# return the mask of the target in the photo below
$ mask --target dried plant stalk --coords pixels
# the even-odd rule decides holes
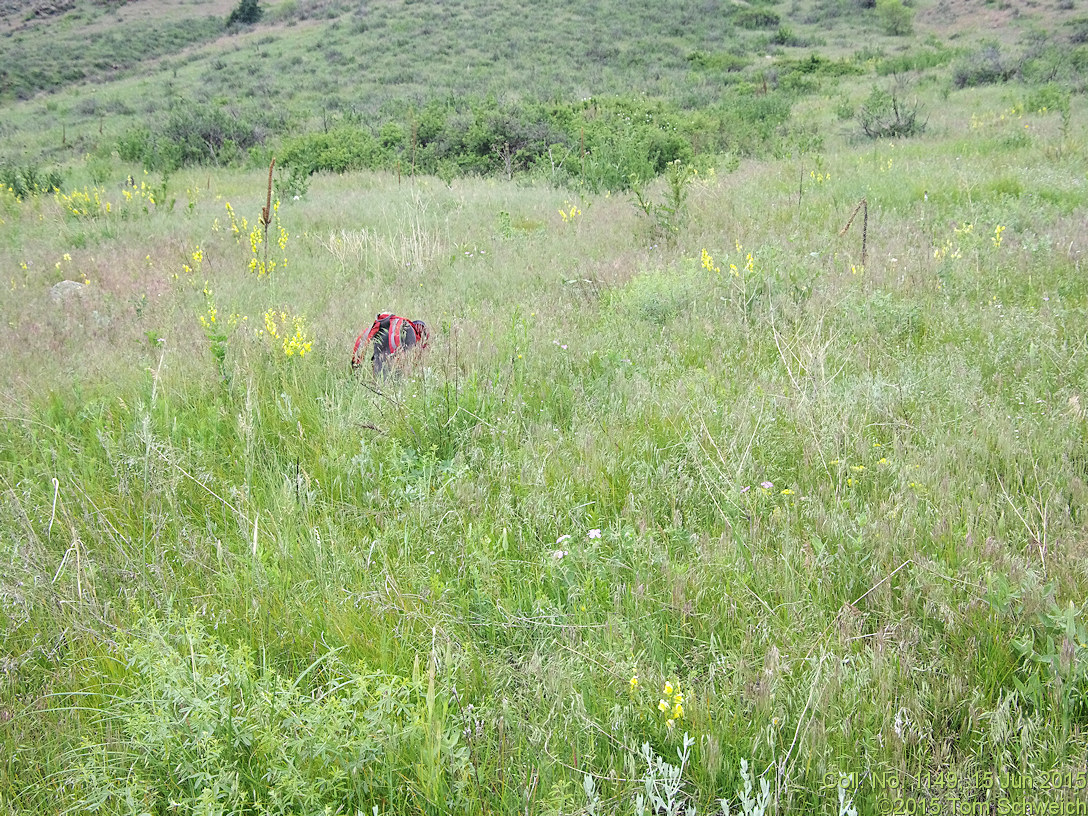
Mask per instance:
[[[867,257],[867,199],[863,198],[859,202],[851,214],[846,224],[840,232],[840,236],[845,235],[852,224],[859,210],[863,212],[862,239],[861,263],[864,267]]]

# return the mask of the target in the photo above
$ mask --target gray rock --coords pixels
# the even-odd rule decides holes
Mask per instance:
[[[73,296],[79,295],[85,287],[84,284],[74,281],[68,280],[64,280],[51,287],[50,292],[50,296],[53,301],[57,303],[63,302],[69,299]]]

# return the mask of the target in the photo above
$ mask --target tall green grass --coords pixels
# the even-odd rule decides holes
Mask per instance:
[[[1074,63],[1047,75],[1047,49],[1024,51],[1026,69],[990,83],[955,79],[991,53],[876,33],[877,15],[827,3],[737,10],[682,3],[667,16],[645,4],[555,5],[552,25],[529,29],[508,3],[371,4],[360,14],[334,2],[269,7],[266,25],[170,58],[158,74],[5,106],[5,187],[0,196],[0,665],[0,813],[590,813],[769,812],[780,813],[1001,812],[1083,801],[1088,688],[1084,561],[1088,458],[1083,107]],[[427,320],[432,346],[395,378],[350,373],[350,347],[379,310]],[[887,66],[911,72],[928,127],[909,140],[865,139],[856,110],[888,91]],[[295,132],[300,164],[317,144],[345,163],[274,176],[268,230],[261,225],[273,147],[244,141],[266,127]],[[485,148],[526,121],[551,122],[541,139],[566,157],[530,172]],[[145,171],[139,147],[215,147],[218,165]],[[480,146],[410,170],[421,124]],[[679,150],[630,178],[624,156],[665,133]],[[801,37],[828,41],[827,55],[782,45],[782,15]],[[57,25],[101,24],[99,8],[80,7]],[[1031,42],[1009,37],[992,52],[1003,59]],[[186,101],[198,82],[214,97],[205,108]],[[560,54],[553,30],[588,50]],[[485,176],[446,172],[463,159]],[[365,147],[382,161],[351,163]]]
[[[0,198],[5,281],[0,540],[2,646],[0,801],[9,812],[272,812],[637,811],[637,794],[661,790],[686,736],[693,738],[672,801],[711,811],[743,789],[742,759],[768,783],[774,813],[837,812],[839,789],[863,813],[885,813],[900,800],[1001,805],[1079,801],[1088,660],[1084,619],[1086,286],[1079,266],[1088,183],[1060,113],[1018,113],[999,95],[978,95],[975,111],[945,109],[924,141],[822,144],[809,153],[688,174],[669,242],[632,195],[587,194],[488,180],[400,180],[394,175],[315,176],[303,198],[279,203],[286,263],[262,279],[248,269],[268,172],[194,172],[103,186],[94,214],[72,214],[69,194]],[[418,367],[380,383],[348,373],[350,343],[383,308],[428,320],[436,337]],[[311,350],[300,358],[260,333],[267,310],[301,316]],[[857,225],[839,233],[862,196],[868,201],[866,264]],[[63,279],[88,282],[74,297],[54,302],[49,287]],[[648,186],[647,201],[669,202],[667,190]]]

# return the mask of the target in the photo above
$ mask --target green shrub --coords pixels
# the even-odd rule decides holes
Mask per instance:
[[[321,171],[340,173],[364,169],[373,169],[382,165],[383,150],[374,136],[361,128],[345,125],[326,132],[319,132],[302,135],[284,141],[280,162],[283,169],[298,170],[308,175]]]
[[[778,92],[761,94],[737,94],[712,110],[718,127],[719,139],[713,144],[716,150],[747,156],[759,155],[770,150],[775,143],[779,127],[790,118],[792,103],[788,95]]]
[[[913,22],[914,10],[905,5],[901,0],[876,0],[875,6],[877,18],[884,33],[890,36],[908,36],[913,33]]]
[[[1027,111],[1036,112],[1060,112],[1068,110],[1070,103],[1070,92],[1055,83],[1049,83],[1030,90],[1023,104],[1023,108]]]
[[[737,11],[734,16],[734,21],[737,26],[749,30],[772,29],[778,28],[781,21],[778,13],[770,9],[758,8],[744,8]]]
[[[881,58],[876,67],[877,74],[883,76],[902,74],[908,71],[921,71],[932,68],[942,67],[948,64],[956,57],[957,53],[955,49],[940,46],[935,48],[926,47],[893,57]]]
[[[240,164],[250,149],[262,143],[266,129],[242,112],[224,107],[197,103],[190,100],[180,100],[167,114],[164,122],[156,128],[144,124],[131,128],[120,136],[117,143],[118,154],[123,160],[142,163],[145,168],[169,172],[184,166],[212,164],[219,166]]]
[[[1033,44],[1023,56],[1019,66],[1019,77],[1026,83],[1056,83],[1073,85],[1085,79],[1085,72],[1074,57],[1076,49],[1063,42],[1044,41]]]
[[[726,52],[715,52],[709,53],[702,51],[694,51],[687,56],[687,60],[695,69],[730,72],[739,71],[751,63],[751,59]]]
[[[772,36],[770,41],[774,44],[786,47],[800,47],[806,44],[805,40],[795,35],[791,27],[784,24],[779,26],[777,31]]]
[[[789,77],[807,77],[811,78],[828,77],[857,76],[865,73],[864,69],[852,61],[844,60],[831,60],[816,53],[812,53],[808,57],[801,59],[782,59],[776,62],[776,67],[780,68],[779,81],[789,87]]]
[[[1015,76],[1019,67],[1015,60],[1002,54],[1000,46],[996,43],[990,43],[954,62],[952,73],[952,81],[955,88],[974,87],[1005,82]]]
[[[864,133],[871,138],[897,138],[918,135],[924,132],[926,125],[925,121],[919,121],[919,116],[922,110],[918,100],[907,101],[904,94],[898,88],[889,92],[874,87],[869,97],[863,105],[858,115],[858,119]]]
[[[588,100],[583,102],[540,104],[522,103],[502,105],[493,99],[471,100],[458,104],[432,102],[418,111],[400,111],[373,129],[346,122],[328,131],[299,135],[286,140],[278,154],[282,168],[306,173],[385,168],[437,175],[448,181],[458,175],[504,175],[528,172],[555,183],[584,185],[594,190],[626,190],[634,177],[646,181],[661,174],[676,160],[689,165],[695,157],[693,143],[698,142],[701,152],[752,155],[766,150],[775,137],[775,128],[789,117],[790,103],[783,94],[756,96],[736,92],[727,104],[697,114],[666,103],[627,97]],[[814,66],[833,74],[855,72],[853,67],[824,60],[804,61],[806,71]],[[140,144],[140,134],[131,134],[130,141]]]
[[[232,11],[227,20],[227,25],[230,26],[238,24],[245,25],[251,25],[259,22],[263,14],[263,10],[259,7],[258,0],[240,0],[239,4]]]
[[[1070,43],[1077,45],[1088,43],[1088,17],[1081,17],[1069,21],[1067,25]]]

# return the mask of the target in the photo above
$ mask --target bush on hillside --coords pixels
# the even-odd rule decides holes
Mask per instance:
[[[874,87],[869,97],[863,105],[858,115],[859,122],[865,135],[871,138],[898,138],[918,135],[925,131],[926,122],[918,120],[923,110],[918,100],[908,101],[901,89],[896,88],[889,92]]]
[[[251,25],[259,22],[263,14],[263,10],[259,7],[258,0],[240,0],[239,4],[232,11],[227,20],[228,27],[236,24],[247,25]]]
[[[1069,32],[1069,39],[1072,44],[1083,44],[1088,43],[1088,17],[1081,17],[1070,21],[1067,25]]]
[[[913,33],[913,24],[914,10],[905,5],[901,0],[876,0],[875,6],[877,18],[884,33],[890,36],[908,36]]]
[[[765,8],[745,8],[737,11],[734,16],[734,22],[738,27],[749,30],[772,29],[778,28],[781,22],[779,14],[771,9]]]
[[[953,86],[959,89],[1006,82],[1017,74],[1019,67],[1017,60],[1002,54],[1000,46],[996,43],[990,43],[954,62],[952,72]]]
[[[310,175],[319,171],[342,172],[376,168],[382,164],[383,153],[381,145],[372,135],[361,129],[344,125],[330,131],[306,134],[286,140],[281,151],[280,163],[282,167]]]
[[[943,67],[952,61],[957,54],[957,50],[938,44],[934,47],[925,47],[902,54],[880,59],[876,67],[876,74],[883,76],[897,75],[910,71],[921,71],[932,68]]]
[[[338,173],[369,169],[436,175],[448,180],[458,175],[501,175],[508,178],[525,172],[558,184],[574,183],[595,190],[624,190],[633,176],[645,181],[661,174],[672,162],[692,163],[699,154],[761,155],[777,141],[777,128],[789,117],[792,96],[781,91],[757,93],[752,86],[738,86],[720,105],[694,113],[671,104],[629,97],[573,102],[499,104],[496,100],[470,100],[463,103],[433,102],[420,109],[402,110],[371,126],[347,115],[319,131],[288,137],[277,151],[280,166],[297,180],[321,171]],[[271,131],[282,132],[283,123],[270,123],[266,114],[249,113],[224,106],[203,106],[185,102],[177,104],[164,118],[129,129],[115,144],[121,160],[141,163],[146,169],[170,172],[186,165],[240,165]],[[796,63],[797,72],[836,76],[857,70],[846,63],[810,58]]]
[[[728,72],[735,72],[741,70],[751,63],[751,58],[725,52],[714,52],[710,53],[696,50],[686,57],[692,67],[701,70],[710,70]]]
[[[703,126],[716,133],[718,128],[696,123],[691,116],[654,103],[622,99],[572,104],[498,106],[493,100],[471,102],[462,108],[433,102],[417,113],[405,112],[403,122],[384,122],[376,133],[359,124],[345,124],[327,133],[308,134],[288,140],[281,154],[281,165],[309,173],[399,167],[402,171],[435,174],[444,177],[466,174],[511,176],[515,172],[531,172],[557,183],[576,181],[595,189],[626,189],[633,175],[646,180],[660,174],[672,161],[690,162],[694,156],[692,141],[694,132]]]
[[[185,166],[209,164],[219,166],[236,164],[244,159],[250,149],[262,143],[266,135],[266,127],[242,112],[224,107],[199,105],[184,101],[177,104],[157,128],[142,124],[130,129],[119,137],[117,145],[118,154],[122,160],[141,163],[147,169],[169,172]]]

